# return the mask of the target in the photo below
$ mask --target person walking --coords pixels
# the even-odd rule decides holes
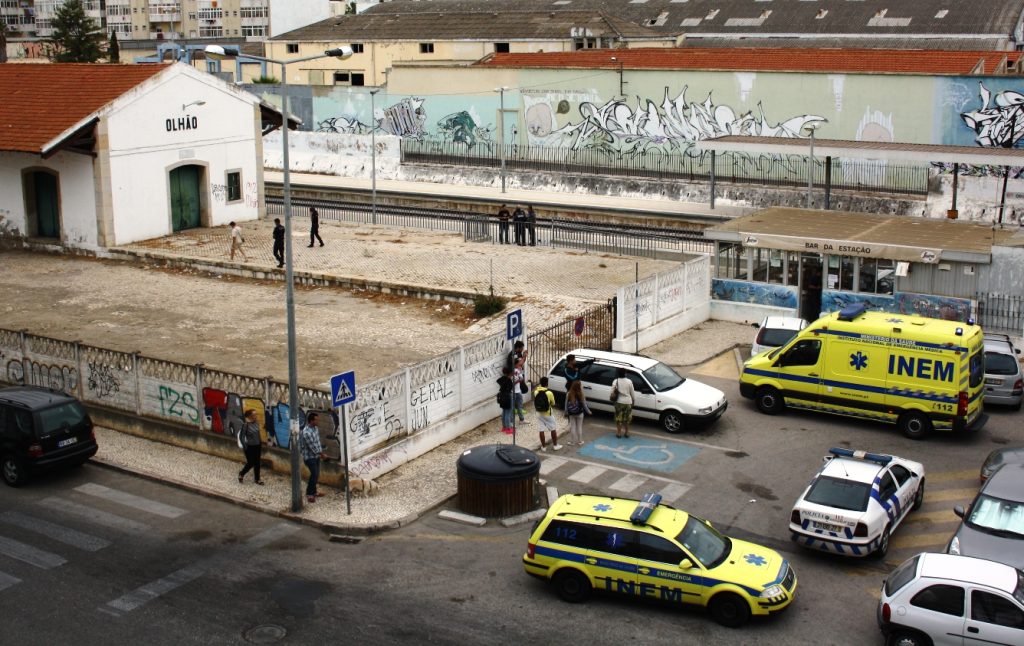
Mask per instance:
[[[498,212],[499,226],[499,244],[509,244],[509,235],[510,213],[506,205],[502,204]]]
[[[616,437],[629,437],[629,426],[631,422],[635,391],[632,382],[626,375],[626,370],[620,367],[617,371],[617,377],[612,384],[612,394],[611,399],[614,403],[616,430]]]
[[[307,422],[300,435],[300,445],[304,463],[309,470],[310,475],[306,490],[307,499],[309,503],[314,503],[318,497],[324,496],[317,490],[320,468],[320,461],[324,454],[320,439],[318,424],[319,415],[315,412],[310,412],[307,417]]]
[[[319,234],[319,217],[316,207],[310,207],[309,211],[310,217],[310,243],[307,247],[314,248],[314,240],[319,241],[319,246],[323,247],[324,243]]]
[[[592,414],[586,402],[582,387],[582,382],[578,380],[574,380],[569,387],[565,401],[565,411],[568,418],[570,438],[568,444],[579,446],[583,446],[583,423],[584,415]]]
[[[257,412],[253,409],[247,409],[244,413],[242,426],[239,431],[240,439],[246,459],[246,463],[238,475],[238,482],[242,483],[246,474],[252,469],[256,485],[264,485],[260,477],[262,444],[260,430],[257,418]]]
[[[550,432],[552,448],[557,451],[563,447],[558,443],[556,422],[553,412],[555,405],[554,395],[548,388],[548,377],[542,377],[533,393],[535,409],[538,415],[538,428],[541,451],[547,451],[545,432]]]
[[[242,248],[244,241],[241,228],[235,221],[230,221],[229,225],[231,228],[230,241],[231,239],[230,258],[233,261],[236,251],[240,253],[243,259],[247,262],[248,260],[247,256]]]
[[[274,218],[275,226],[272,233],[273,237],[273,255],[278,264],[278,269],[284,266],[285,227],[281,223],[280,218]]]
[[[536,246],[536,225],[537,217],[532,205],[527,206],[526,220],[529,239],[529,246]]]
[[[496,380],[499,388],[497,399],[498,404],[501,410],[502,432],[510,435],[514,433],[513,389],[515,385],[512,378],[512,372],[507,365],[502,367],[502,376]]]
[[[517,205],[517,206],[513,213],[514,237],[516,245],[523,246],[525,245],[526,237],[525,231],[526,219],[526,214],[522,207]]]

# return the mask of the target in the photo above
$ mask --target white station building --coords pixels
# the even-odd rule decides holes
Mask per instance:
[[[263,215],[263,123],[280,124],[281,114],[255,96],[221,80],[180,63],[164,65],[68,64],[0,64],[0,205],[0,235],[67,247],[94,250],[162,236],[181,230],[257,219]]]

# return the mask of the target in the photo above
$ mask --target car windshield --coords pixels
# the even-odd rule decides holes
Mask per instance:
[[[699,562],[709,569],[716,567],[727,557],[731,548],[731,540],[718,532],[702,520],[691,515],[682,530],[676,538]]]
[[[1015,358],[1009,355],[996,352],[985,352],[985,370],[986,374],[995,375],[1013,375],[1017,374],[1017,362]]]
[[[839,509],[854,511],[866,511],[872,485],[868,483],[858,482],[825,476],[821,476],[815,480],[805,498],[809,502]]]
[[[1018,570],[1018,580],[1017,585],[1013,593],[1013,595],[1017,601],[1024,605],[1024,571]]]
[[[85,413],[81,405],[76,402],[69,402],[39,411],[40,427],[40,436],[48,435],[65,427],[74,427],[82,422],[85,417]]]
[[[759,341],[760,345],[769,346],[782,346],[795,336],[798,331],[796,330],[776,328],[763,328],[761,334],[759,334]]]
[[[973,506],[972,511],[966,522],[972,527],[984,531],[1018,537],[1024,539],[1024,503],[1000,499],[982,494]]]
[[[678,386],[684,382],[685,378],[681,376],[670,367],[660,362],[643,372],[643,374],[654,389],[660,392],[670,390]]]

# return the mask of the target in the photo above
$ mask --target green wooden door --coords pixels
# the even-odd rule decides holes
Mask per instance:
[[[175,232],[200,226],[200,202],[199,197],[200,185],[200,167],[192,165],[177,168],[171,171],[170,176],[171,207],[172,213],[172,228]]]
[[[56,176],[45,172],[34,172],[33,178],[36,208],[36,232],[39,237],[58,238],[60,234],[57,181]]]

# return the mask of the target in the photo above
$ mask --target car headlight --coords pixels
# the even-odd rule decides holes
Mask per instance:
[[[707,415],[711,413],[713,409],[712,405],[707,407],[701,408],[698,410],[698,414],[703,415]]]
[[[776,584],[770,586],[760,593],[762,594],[758,595],[762,598],[770,598],[782,596],[786,593],[781,585]]]
[[[951,541],[948,547],[947,552],[953,555],[960,555],[960,542],[958,537],[954,536]]]

